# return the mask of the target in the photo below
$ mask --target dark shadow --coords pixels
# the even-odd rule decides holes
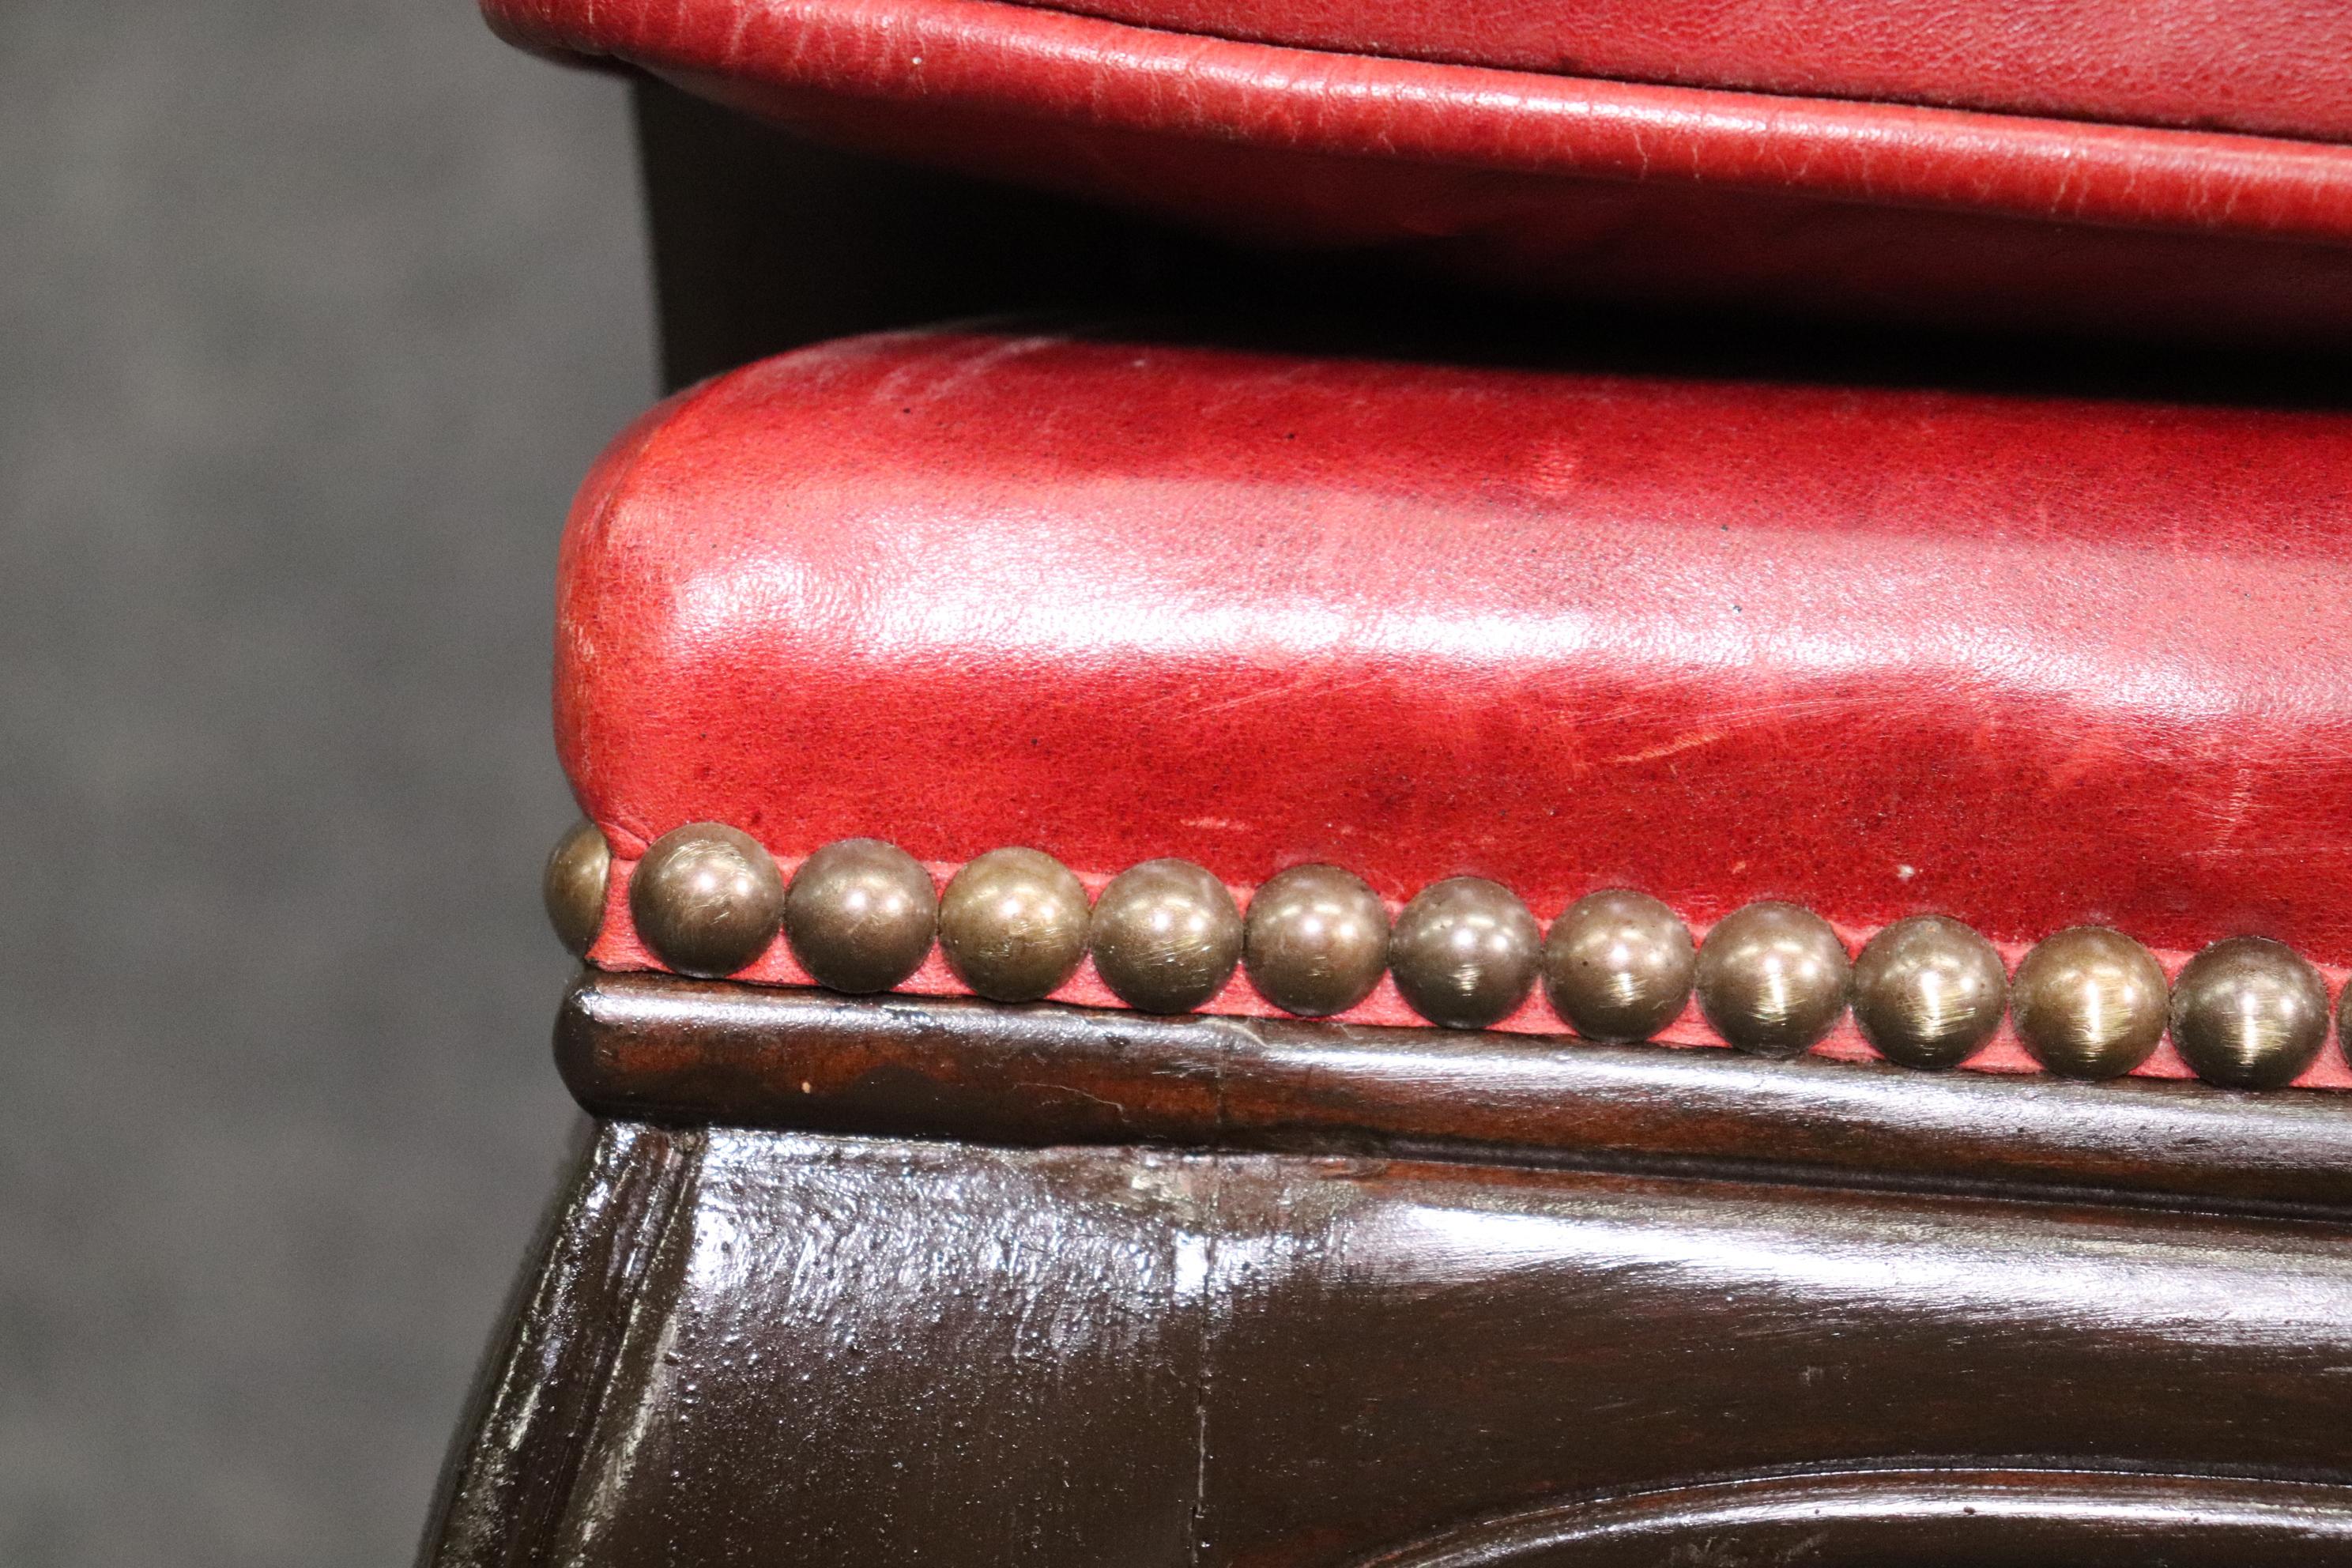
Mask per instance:
[[[1676,311],[1628,304],[1570,305],[1488,291],[1415,268],[1413,253],[1267,251],[1231,245],[1122,212],[834,149],[771,129],[658,82],[640,79],[635,99],[651,219],[666,385],[673,389],[754,359],[825,339],[978,317],[1018,315],[1073,331],[1349,355],[1544,368],[2314,408],[2352,406],[2352,375],[2339,358],[2116,342],[1856,325],[1738,312]]]

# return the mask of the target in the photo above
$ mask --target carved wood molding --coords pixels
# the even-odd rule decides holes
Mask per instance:
[[[2082,1085],[2045,1079],[1925,1074],[1864,1064],[1754,1059],[1727,1052],[1603,1047],[1563,1038],[1202,1016],[1160,1018],[1128,1012],[894,995],[876,998],[587,972],[566,996],[556,1029],[557,1064],[576,1100],[594,1114],[678,1124],[726,1124],[1008,1144],[1155,1144],[1188,1148],[1384,1154],[1514,1163],[1702,1172],[1915,1190],[2011,1191],[2288,1212],[2352,1209],[2352,1108],[2335,1096],[2288,1091],[2252,1095],[2171,1081]]]
[[[1573,1501],[1455,1527],[1424,1541],[1359,1560],[1352,1568],[1653,1568],[1661,1563],[1755,1568],[1802,1563],[1811,1568],[1924,1568],[1950,1563],[1982,1568],[2065,1563],[2072,1568],[2266,1568],[2341,1562],[2352,1552],[2352,1488],[2333,1485],[2113,1472],[1958,1467],[1761,1477]]]

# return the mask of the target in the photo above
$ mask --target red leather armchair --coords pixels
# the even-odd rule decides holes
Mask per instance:
[[[582,486],[557,567],[556,744],[584,815],[549,861],[549,913],[584,965],[555,1027],[557,1068],[594,1122],[452,1457],[428,1563],[1359,1565],[2352,1563],[2352,1473],[2339,1370],[2352,1361],[2352,1077],[2336,1009],[2351,963],[2352,408],[2266,357],[2088,348],[2096,333],[2293,342],[2320,369],[2352,300],[2352,52],[2330,9],[2063,4],[1486,8],[1120,0],[1061,10],[985,0],[489,0],[492,24],[533,48],[621,64],[824,138],[1173,215],[1246,242],[1215,253],[1084,216],[1023,232],[1009,274],[1068,233],[1136,265],[1021,300],[1094,309],[857,335],[761,358],[752,335],[617,437]],[[920,226],[854,230],[856,175],[792,184],[797,221],[755,245],[719,210],[787,165],[681,157],[649,97],[657,214],[697,175],[697,245],[752,297],[821,250],[872,258]],[[1171,325],[1149,279],[1210,253],[1247,311]],[[1252,241],[1406,255],[1424,281],[1344,260],[1254,292]],[[1854,314],[2072,333],[2040,341],[1852,335]],[[1037,214],[1008,195],[876,174],[1014,229]],[[1598,348],[1606,301],[1636,296],[1717,312],[1624,316]],[[1481,338],[1405,331],[1415,300]]]

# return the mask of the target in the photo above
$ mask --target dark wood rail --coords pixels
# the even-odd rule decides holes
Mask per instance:
[[[2138,1080],[2093,1084],[1814,1060],[1767,1061],[1717,1050],[1602,1047],[1564,1038],[1198,1016],[1161,1018],[1124,1012],[898,996],[871,998],[592,972],[567,994],[556,1030],[557,1063],[572,1092],[592,1113],[642,1121],[945,1138],[1003,1145],[1123,1144],[1426,1157],[1599,1168],[1675,1169],[1918,1189],[2070,1192],[2292,1211],[2352,1208],[2352,1102],[2338,1095],[2229,1092],[2195,1084]]]

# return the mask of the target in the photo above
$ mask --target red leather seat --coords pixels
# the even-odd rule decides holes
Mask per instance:
[[[1705,1],[1459,8],[1415,2],[1097,0],[1088,14],[982,0],[484,0],[491,22],[517,42],[566,57],[618,60],[818,136],[1184,217],[1247,238],[1325,246],[1381,246],[1483,279],[1549,293],[2220,339],[2352,340],[2352,11],[2330,4],[2122,5],[2110,0],[1852,5],[1823,0],[1726,8]]]
[[[1664,900],[1697,928],[1759,898],[1810,905],[1849,940],[1922,910],[1966,920],[2015,956],[2064,926],[2111,923],[2179,963],[2213,939],[2252,931],[2292,943],[2336,979],[2352,959],[2342,824],[2352,819],[2352,418],[2338,415],[1441,367],[1069,338],[940,332],[856,339],[751,365],[671,400],[614,445],[577,500],[562,554],[557,691],[561,753],[616,858],[598,965],[659,967],[629,924],[628,869],[656,835],[703,819],[749,830],[787,868],[830,840],[867,835],[898,843],[939,875],[1003,845],[1044,848],[1092,885],[1153,857],[1193,859],[1242,894],[1289,865],[1323,860],[1360,874],[1391,907],[1435,879],[1467,872],[1504,882],[1545,919],[1594,888],[1630,886]],[[1349,1019],[1417,1023],[1387,981]],[[781,938],[743,978],[806,983]],[[1209,1011],[1274,1012],[1238,975]],[[1975,1066],[2030,1071],[2007,1032]],[[907,989],[961,990],[936,953]],[[1087,968],[1056,998],[1116,1004]],[[1503,1026],[1559,1032],[1539,995]],[[1665,1038],[1717,1043],[1695,1006]],[[2304,1081],[2352,1083],[2332,1052]],[[1848,1024],[1825,1049],[1865,1052]],[[2180,1075],[2168,1047],[2144,1070]]]

